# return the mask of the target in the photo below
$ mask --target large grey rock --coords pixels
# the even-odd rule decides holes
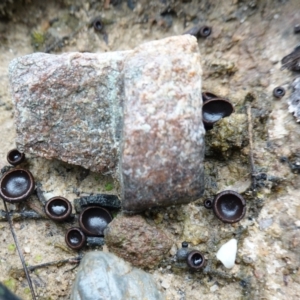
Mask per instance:
[[[139,300],[143,299],[151,300],[155,300],[166,299],[159,291],[151,275],[139,269],[132,267],[132,266],[116,256],[110,253],[96,252],[89,252],[84,257],[80,264],[76,278],[72,288],[71,300]]]
[[[15,110],[15,118],[17,130],[17,147],[22,152],[29,152],[49,159],[55,158],[99,172],[111,172],[120,183],[123,211],[136,213],[152,207],[188,203],[199,198],[203,194],[204,184],[203,162],[204,152],[204,128],[202,122],[201,71],[200,56],[196,39],[189,34],[146,43],[130,51],[92,54],[88,53],[71,53],[56,55],[37,53],[15,59],[10,64],[10,80]]]
[[[160,229],[153,225],[148,224],[144,218],[139,215],[131,216],[121,215],[119,214],[108,226],[105,230],[105,241],[110,250],[137,267],[150,268],[158,264],[169,251],[172,245],[172,240]]]

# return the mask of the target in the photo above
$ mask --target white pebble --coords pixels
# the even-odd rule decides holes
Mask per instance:
[[[170,286],[170,284],[168,280],[163,280],[161,284],[161,285],[164,289],[168,289]]]
[[[237,240],[235,239],[231,239],[231,240],[221,246],[216,255],[219,261],[220,260],[223,264],[224,266],[229,269],[233,267],[235,263],[236,256],[237,250]]]
[[[29,252],[30,254],[30,247],[26,246],[24,248],[24,252],[28,254]]]
[[[214,284],[214,285],[210,287],[210,291],[213,292],[217,291],[219,289],[218,285]]]
[[[49,192],[47,193],[43,193],[44,196],[46,200],[48,200],[56,195],[52,194],[54,193]]]

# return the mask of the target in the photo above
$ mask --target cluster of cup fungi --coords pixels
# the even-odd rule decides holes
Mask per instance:
[[[74,250],[78,250],[85,246],[86,243],[90,245],[104,245],[104,230],[112,220],[112,216],[108,210],[100,206],[88,206],[82,209],[79,216],[79,227],[70,228],[65,235],[65,240],[67,245]],[[0,181],[0,197],[6,202],[14,204],[27,200],[33,193],[35,189],[35,181],[33,176],[30,171],[22,168],[17,168],[8,171],[3,175]],[[55,222],[60,222],[67,221],[73,218],[72,211],[72,206],[69,200],[61,196],[51,197],[45,204],[44,209],[46,215]],[[16,148],[7,153],[7,160],[11,165],[16,166],[23,162],[25,158],[24,153],[20,153]],[[104,193],[101,198],[105,197]],[[105,195],[109,197],[113,195]]]
[[[240,221],[245,216],[246,210],[246,203],[243,197],[237,192],[230,190],[226,190],[219,193],[214,197],[205,199],[203,204],[206,209],[212,209],[213,212],[218,219],[225,223],[235,223]],[[206,130],[207,131],[212,129],[214,124],[223,118],[229,116],[234,112],[234,108],[232,104],[228,99],[220,97],[210,92],[203,92],[202,97],[203,101],[202,112],[203,123]],[[177,251],[177,260],[181,261],[186,260],[187,265],[194,270],[198,270],[206,265],[204,255],[197,250],[188,249],[188,242],[182,242],[182,248]],[[285,89],[280,86],[273,89],[273,96],[276,98],[282,98],[285,94]]]
[[[206,209],[212,209],[216,217],[223,222],[232,224],[240,221],[245,216],[246,212],[246,202],[244,198],[238,193],[234,191],[230,190],[226,190],[219,193],[212,198],[208,198],[204,200],[203,204]],[[177,261],[185,261],[191,270],[197,271],[205,267],[206,263],[204,255],[200,251],[193,249],[188,249],[188,242],[183,242],[182,247],[177,251],[176,255]]]
[[[211,209],[216,217],[223,222],[232,224],[240,221],[246,215],[246,200],[238,193],[231,190],[225,190],[212,197],[204,200],[203,204],[206,209]],[[203,100],[202,113],[203,123],[206,130],[211,130],[214,124],[223,118],[231,115],[234,111],[233,105],[229,100],[218,96],[210,92],[203,92],[202,95]],[[185,261],[188,266],[191,270],[198,271],[206,266],[206,261],[204,255],[196,249],[188,248],[188,242],[183,242],[181,247],[176,254],[177,261]]]
[[[98,194],[100,195],[87,198],[75,199],[75,210],[80,213],[78,219],[79,223],[79,227],[73,227],[68,230],[65,235],[65,241],[68,246],[77,251],[86,245],[104,245],[104,231],[107,226],[112,220],[112,214],[105,208],[116,209],[120,209],[120,203],[116,196],[112,195]],[[28,199],[34,191],[35,187],[35,183],[33,175],[26,169],[17,168],[9,171],[4,174],[0,181],[0,197],[10,203],[17,203]],[[230,190],[225,190],[218,194],[213,198],[204,199],[204,207],[212,210],[217,218],[226,223],[235,223],[241,220],[245,216],[246,210],[246,202],[240,194]],[[212,129],[214,124],[221,119],[230,115],[234,110],[233,106],[229,100],[217,96],[209,92],[202,93],[203,101],[203,119],[204,127],[208,130]],[[45,203],[44,210],[46,215],[55,222],[60,222],[67,221],[73,218],[72,211],[72,206],[69,200],[61,196],[57,196],[50,199]],[[196,250],[188,248],[188,243],[182,242],[182,248],[178,250],[177,257],[178,260],[186,260],[187,265],[194,270],[199,270],[205,266],[205,259],[203,254]],[[7,159],[10,164],[15,166],[24,161],[25,157],[24,153],[20,153],[17,149],[13,149],[7,154]]]

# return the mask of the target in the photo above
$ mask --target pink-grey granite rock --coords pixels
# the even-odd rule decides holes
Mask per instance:
[[[33,153],[49,159],[56,158],[72,164],[79,165],[97,172],[101,172],[116,168],[119,158],[119,140],[122,118],[123,84],[122,76],[123,60],[126,52],[116,52],[114,53],[93,54],[87,53],[69,53],[58,55],[54,55],[42,53],[37,53],[18,58],[12,61],[10,65],[10,79],[15,109],[15,120],[17,131],[16,145],[21,152]]]
[[[111,172],[120,183],[123,211],[130,213],[139,212],[152,207],[187,203],[197,199],[202,195],[204,187],[203,168],[204,144],[204,130],[202,122],[201,71],[200,56],[196,39],[188,34],[146,43],[130,51],[92,54],[88,53],[71,53],[56,55],[37,53],[13,60],[10,65],[10,81],[13,98],[17,131],[17,147],[22,152],[30,152],[49,159],[55,158],[99,172]]]
[[[174,37],[141,45],[127,55],[124,64],[124,118],[121,160],[121,178],[123,205],[125,211],[140,211],[142,206],[151,207],[187,203],[201,196],[204,186],[202,160],[204,155],[204,130],[202,122],[201,71],[199,50],[195,39],[188,35],[187,39],[180,37]]]
[[[121,215],[119,214],[108,226],[105,230],[105,241],[110,251],[113,252],[133,265],[137,267],[147,268],[151,268],[158,264],[165,256],[169,251],[172,245],[172,240],[160,229],[147,223],[145,219],[139,215],[131,216]]]

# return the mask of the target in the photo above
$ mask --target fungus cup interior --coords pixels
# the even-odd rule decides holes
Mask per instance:
[[[204,258],[202,254],[199,251],[195,250],[196,251],[191,251],[188,256],[187,259],[189,266],[194,269],[198,269],[202,267],[204,264]]]
[[[205,102],[204,103],[202,108],[203,114],[203,121],[207,123],[214,123],[223,118],[231,115],[231,114],[234,110],[232,104],[228,101],[224,99],[212,99]]]
[[[80,226],[84,232],[88,235],[95,236],[103,236],[104,234],[104,230],[107,226],[112,220],[112,218],[109,212],[105,209],[100,207],[94,206],[90,207],[89,207],[82,211],[79,218]]]
[[[70,202],[66,199],[62,197],[55,197],[48,200],[48,201],[45,208],[46,213],[52,218],[60,219],[62,218],[66,218],[71,214],[72,210],[72,208]]]
[[[232,223],[238,222],[240,220],[244,217],[246,210],[246,204],[244,199],[239,194],[232,192],[225,192],[218,194],[215,200],[214,207],[214,211],[218,218],[220,218],[223,222]]]
[[[201,26],[200,33],[199,32],[200,36],[204,37],[208,37],[211,33],[211,27],[205,26],[203,26],[202,28]]]
[[[9,202],[18,202],[27,199],[32,193],[34,189],[34,180],[32,174],[28,171],[21,169],[17,169],[7,172],[2,178],[0,184],[1,189],[0,194],[3,199]]]
[[[49,207],[49,211],[54,215],[59,216],[64,215],[65,211],[66,212],[68,208],[67,202],[66,204],[64,201],[57,199],[58,200],[54,200]]]
[[[211,209],[212,207],[212,203],[214,202],[210,199],[205,199],[204,202],[204,207],[208,209]]]
[[[278,98],[280,98],[284,96],[285,94],[285,89],[282,87],[276,87],[273,91],[273,95]]]

